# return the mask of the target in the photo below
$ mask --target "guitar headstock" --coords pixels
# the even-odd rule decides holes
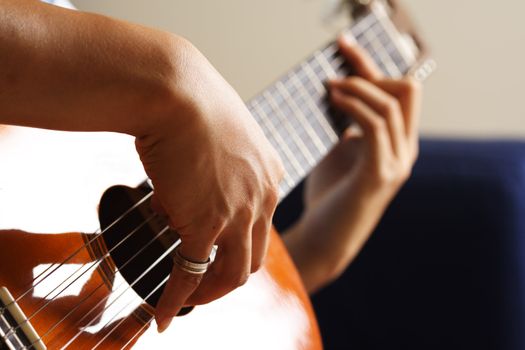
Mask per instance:
[[[429,47],[412,20],[405,6],[398,0],[344,0],[349,6],[352,18],[358,20],[373,11],[378,18],[387,18],[394,25],[389,32],[398,47],[399,51],[410,64],[411,68],[407,73],[419,81],[423,81],[430,76],[436,68],[436,62],[431,58]]]

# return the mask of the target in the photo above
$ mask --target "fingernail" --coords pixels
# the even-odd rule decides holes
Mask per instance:
[[[169,317],[167,318],[158,320],[157,323],[157,329],[158,333],[162,333],[163,332],[168,328],[171,323],[173,318]]]

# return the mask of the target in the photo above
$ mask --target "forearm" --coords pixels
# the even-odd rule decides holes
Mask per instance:
[[[0,108],[0,124],[11,124],[72,131],[115,131],[138,135],[168,108],[167,104],[174,104],[173,90],[184,61],[184,50],[191,45],[182,39],[170,34],[93,14],[71,11],[29,0],[0,0]]]
[[[298,222],[283,234],[284,241],[302,277],[304,283],[309,293],[315,292],[338,277],[356,257],[370,236],[381,216],[388,201],[382,198],[383,194],[379,193],[368,196],[355,193],[351,196],[345,196],[345,191],[339,191],[325,204],[321,205],[313,210],[307,208]]]

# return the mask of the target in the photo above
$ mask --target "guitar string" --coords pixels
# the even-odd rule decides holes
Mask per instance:
[[[131,314],[123,317],[117,322],[111,326],[111,328],[99,341],[92,349],[96,349],[103,344],[106,339],[119,328],[122,324],[128,320]],[[133,342],[133,340],[141,334],[145,328],[151,324],[155,318],[151,316],[135,333],[121,348],[121,350],[124,349]],[[113,316],[113,317],[106,322],[103,328],[105,328],[112,324],[116,318],[134,302],[134,300],[131,300],[118,310]],[[152,295],[168,280],[169,276],[167,276],[164,280],[155,287],[144,299],[148,299]],[[336,71],[344,66],[344,64],[334,68]],[[94,319],[96,319],[101,315],[100,314]],[[121,295],[125,294],[123,292]]]
[[[302,116],[305,121],[309,118],[298,108],[294,109],[291,102],[294,102],[293,98],[287,98],[284,95],[274,96],[276,92],[280,92],[279,88],[287,90],[282,79],[276,83],[276,89],[268,88],[260,97],[261,101],[254,99],[249,103],[253,108],[252,112],[261,120],[261,127],[266,126],[267,133],[277,145],[282,159],[290,161],[284,165],[288,165],[286,181],[282,186],[289,186],[286,188],[281,188],[282,192],[286,193],[288,189],[293,188],[297,181],[304,176],[308,171],[301,166],[301,162],[296,158],[295,153],[302,155],[304,159],[309,159],[314,162],[309,166],[313,166],[318,157],[312,158],[314,155],[303,151],[311,149],[306,145],[311,144],[315,148],[320,155],[324,154],[322,147],[326,147],[321,140],[319,146],[315,142],[316,133],[310,130],[311,141],[292,133],[292,136],[296,136],[302,142],[292,142],[288,145],[277,130],[285,128],[290,129],[290,125],[286,125],[288,119],[283,117],[281,118],[271,118],[283,112],[281,108],[292,108],[292,115],[296,115],[299,119]],[[307,91],[300,87],[296,91],[302,92],[306,95],[311,96]],[[295,77],[293,69],[286,77]],[[325,127],[331,129],[330,125],[325,121]],[[270,109],[267,113],[266,106]],[[280,123],[283,119],[285,124]],[[304,143],[301,150],[301,143]],[[308,112],[312,112],[311,107]],[[320,121],[321,126],[324,124]],[[292,150],[295,146],[296,150]],[[308,127],[306,131],[308,134]]]
[[[43,306],[31,315],[26,322],[28,322],[33,318],[41,311],[47,307],[51,302],[62,294],[62,292],[68,288],[86,273],[100,261],[104,258],[109,255],[109,253],[104,256],[99,258],[97,261],[93,262],[91,266],[87,269],[69,284],[60,292]],[[133,209],[140,204],[142,203],[140,202],[139,202],[121,217],[116,220],[107,228],[99,234],[97,235],[91,240],[85,246],[96,239],[108,229],[115,224]],[[34,286],[33,285],[33,289],[42,281],[47,278],[55,271],[61,266],[69,260],[78,253],[78,251],[73,254],[61,264],[54,269],[45,277]],[[46,295],[48,296],[52,294],[71,277],[70,276],[51,291]],[[84,267],[81,267],[72,275],[73,276]],[[128,235],[124,240],[119,243],[119,244],[123,242],[125,239],[129,237]],[[17,298],[17,300],[21,300],[19,299],[24,296],[22,295],[21,297]],[[35,278],[35,279],[39,277],[40,275]],[[148,198],[143,198],[146,199]],[[134,232],[136,231],[135,229]]]
[[[179,240],[167,249],[143,272],[130,284],[110,303],[108,304],[96,315],[91,320],[87,325],[83,327],[79,327],[80,330],[64,345],[63,345],[61,349],[65,349],[75,341],[83,332],[82,328],[86,328],[93,325],[94,322],[98,319],[118,300],[127,292],[131,290],[131,288],[143,278],[168,255],[180,244],[180,240]],[[110,294],[99,301],[91,310],[95,310],[102,302],[106,300],[112,295]],[[167,226],[151,241],[154,241],[164,233],[169,230],[169,226]],[[81,323],[91,312],[80,319],[74,326],[80,325]],[[125,281],[118,286],[125,284]]]
[[[340,58],[339,50],[336,44],[331,44],[323,51],[326,55],[335,71],[338,72],[342,70],[344,73],[346,63],[342,62],[336,65],[332,64]],[[125,349],[133,342],[135,338],[142,334],[143,330],[155,319],[152,316],[126,343],[121,348],[121,350]],[[128,317],[123,318],[119,323],[114,326],[110,333],[116,330]],[[323,107],[328,107],[327,103],[320,105],[325,115],[329,111]],[[402,63],[394,59],[389,54],[389,58],[391,58],[395,64],[400,66]],[[374,59],[384,62],[379,55],[378,59],[377,55]],[[333,56],[339,54],[333,61],[331,60]],[[333,52],[329,53],[330,49]]]
[[[43,340],[47,336],[61,324],[70,316],[74,313],[73,312],[85,303],[86,303],[90,296],[94,294],[94,292],[106,284],[103,282],[94,288],[94,291],[90,292],[88,296],[84,298],[71,310],[66,315],[56,322],[41,336],[34,343],[29,346],[31,346],[38,341]],[[169,226],[166,226],[158,233],[136,252],[125,262],[118,268],[113,271],[111,277],[115,277],[130,263],[161,236],[169,230]],[[79,324],[94,311],[112,296],[114,292],[113,291],[105,297],[99,300],[98,300],[97,304],[93,306],[89,312],[84,315],[81,319],[77,321],[75,325]],[[115,291],[117,291],[126,284],[126,281],[123,281],[115,287]],[[117,298],[102,311],[103,312],[115,302],[119,299]],[[127,290],[131,286],[127,286],[129,287],[124,290]],[[152,267],[149,267],[148,272]],[[98,316],[93,319],[96,320]]]
[[[141,327],[139,329],[128,341],[128,342],[121,347],[120,350],[124,350],[127,346],[131,344],[135,338],[139,336],[142,332],[155,318],[156,317],[150,317],[150,319],[144,323],[145,324]]]
[[[331,64],[335,71],[338,71],[344,68],[345,64],[345,62],[344,61],[340,61],[340,57],[336,57],[333,62],[339,62],[337,65]],[[109,335],[125,321],[125,318],[124,318],[114,326],[112,330],[98,343],[96,347],[102,343]],[[112,321],[117,315],[115,315],[112,320],[106,323],[106,325],[110,324]],[[379,56],[379,59],[381,59],[381,56]],[[157,286],[156,290],[159,286]],[[140,334],[141,330],[139,330]],[[131,338],[134,339],[134,338],[135,337]],[[335,51],[334,54],[336,53]]]
[[[342,65],[336,68],[335,68],[337,70],[338,69],[341,68]],[[334,46],[334,45],[331,45],[331,46]],[[119,219],[117,219],[117,222]],[[35,279],[39,277],[36,277]],[[68,288],[66,287],[66,289]],[[112,225],[113,225],[115,222]],[[335,50],[334,51],[335,51]],[[335,53],[335,52],[334,52]],[[109,227],[108,228],[109,228]],[[84,272],[85,273],[85,272]],[[51,273],[50,274],[51,274]],[[46,276],[47,277],[47,276]]]
[[[134,340],[136,338],[143,333],[144,329],[149,326],[154,319],[152,316],[147,322],[145,322],[143,326],[137,330],[133,336],[121,347],[121,350],[126,349]],[[333,56],[339,54],[335,59],[339,59],[340,55],[338,47],[336,44],[331,44],[322,52],[326,53],[327,58],[331,60]],[[346,67],[344,62],[337,65],[333,66],[335,71],[338,72]],[[122,324],[129,316],[126,316],[116,325],[114,327],[110,332],[112,332]],[[326,102],[319,107],[322,108],[325,115],[328,111],[327,107],[329,106]],[[399,65],[400,62],[393,60],[395,64]]]
[[[130,315],[124,317],[112,327],[112,329],[97,343],[93,349],[97,348],[104,343],[105,340],[125,322],[130,316]],[[150,319],[130,338],[127,343],[122,346],[121,349],[125,349],[136,337],[140,335],[145,328],[154,320],[154,317],[150,317]],[[116,317],[132,303],[134,301],[130,301],[123,307],[105,324],[104,328],[111,324]],[[168,275],[156,288],[145,297],[145,299],[149,298],[152,294],[156,292],[167,280],[169,277]],[[343,67],[343,65],[335,68],[336,70]]]
[[[352,34],[355,38],[372,25],[370,23],[378,22],[374,12],[370,12],[369,14],[355,23],[352,28],[346,31]],[[296,167],[290,167],[295,159],[294,157],[290,157],[290,152],[287,152],[288,146],[282,141],[272,137],[272,133],[266,132],[267,136],[269,133],[269,138],[274,141],[276,147],[280,155],[291,162],[288,166],[290,170],[297,172]],[[281,188],[281,192],[285,194],[292,188],[292,184],[302,177],[297,175],[297,179],[290,171],[287,171],[288,176],[285,177],[286,181],[282,186],[288,186],[285,188]],[[332,43],[322,50],[323,52],[330,55],[338,51],[338,47],[336,43]],[[279,127],[272,122],[275,118],[262,118],[264,122],[268,123],[273,127]],[[254,99],[248,102],[256,108],[261,107],[256,99]],[[268,114],[261,108],[262,115],[268,116]],[[287,178],[290,177],[293,181],[292,183],[288,183],[290,179]],[[298,175],[305,172],[299,170]],[[336,143],[335,139],[331,142]],[[263,92],[267,92],[270,88]],[[264,124],[260,126],[264,128]],[[260,113],[253,113],[256,115]],[[262,94],[258,95],[262,97]]]
[[[122,298],[126,292],[130,290],[133,286],[135,284],[144,277],[148,273],[150,269],[149,269],[140,276],[134,282],[118,295],[114,301],[108,305],[94,317],[92,319],[88,324],[87,327],[93,324],[94,321],[100,318],[101,315],[105,312],[115,303],[117,299]],[[112,326],[108,333],[97,343],[93,349],[98,348],[123,322],[125,322],[129,315],[122,318],[122,319]],[[135,301],[133,299],[127,303],[110,318],[104,325],[103,329],[112,324],[115,319],[127,308]],[[164,280],[153,289],[144,299],[147,299],[161,287],[169,277],[168,275]],[[78,332],[65,346],[64,344],[63,349],[66,348],[73,343],[75,339],[79,336],[81,332]],[[145,326],[151,322],[154,318],[152,317],[146,324],[142,326],[138,333],[139,334]],[[134,335],[130,341],[136,337],[138,335]],[[76,323],[78,324],[81,323],[83,319]],[[95,310],[98,306],[98,305],[94,307]],[[152,267],[156,265],[155,263]]]
[[[92,234],[93,237],[68,256],[68,257],[59,264],[53,268],[51,267],[57,264],[51,265],[31,281],[32,286],[26,290],[15,299],[11,302],[4,306],[0,308],[0,316],[4,313],[7,308],[14,304],[18,303],[21,299],[25,297],[31,292],[47,278],[61,267],[71,260],[85,249],[92,243],[96,240],[133,211],[135,209],[142,204],[149,198],[153,195],[153,192],[150,192],[137,202],[137,203],[127,210],[119,217],[115,220],[107,227],[103,231],[98,230]],[[44,277],[42,277],[37,283],[36,281],[43,273],[52,268],[52,270]],[[98,233],[96,232],[101,231]]]
[[[124,317],[112,327],[110,331],[92,348],[93,350],[97,348],[123,323],[126,321],[131,314]],[[103,328],[105,328],[112,323],[115,318],[121,313],[129,307],[130,307],[134,300],[131,300],[116,313],[111,319],[107,321]],[[150,297],[162,287],[168,280],[170,276],[166,276],[144,299],[145,301]],[[150,318],[154,320],[154,317]]]
[[[326,60],[328,64],[326,68],[330,69],[328,70],[324,69],[325,73],[330,76],[330,72],[334,72],[338,73],[343,70],[343,73],[345,73],[343,69],[342,69],[345,64],[344,56],[343,58],[339,51],[338,47],[336,43],[332,43],[318,53],[323,56],[321,57]],[[296,108],[296,113],[298,113],[304,116],[308,115],[313,115],[314,119],[322,122],[326,121],[326,118],[316,118],[315,116],[317,115],[313,109],[317,109],[319,106],[316,104],[310,103],[309,107],[306,115],[302,114],[302,110],[300,108]],[[354,34],[355,39],[363,45],[370,43],[370,40],[362,40],[365,39],[369,39],[370,35],[359,38],[360,31],[358,26],[349,32]],[[304,68],[297,73],[292,70],[291,74],[298,74],[293,76],[297,78],[294,80],[294,84],[298,82],[295,80],[298,80],[303,83],[307,83],[300,77],[308,76],[308,74],[304,72]],[[376,51],[375,60],[383,63],[383,66],[388,66],[382,58],[382,56],[389,54],[387,50],[382,50],[385,52],[379,53]],[[289,106],[293,109],[291,102],[295,102],[294,98],[281,98],[282,102],[283,102],[285,107]],[[299,91],[309,97],[313,97],[315,98],[320,95],[313,96],[307,91],[300,88],[302,87],[298,87],[295,91]],[[319,145],[315,144],[315,137],[319,135],[316,134],[312,136],[310,133],[310,137],[312,137],[313,144],[318,150],[321,154],[324,153],[320,150]],[[373,46],[378,47],[384,49],[379,40],[374,40],[377,41]],[[282,80],[276,83],[279,84],[280,82],[286,91],[286,80]],[[316,84],[315,79],[310,78],[308,82],[311,83]],[[377,20],[370,25],[372,27],[377,25],[378,21]],[[307,64],[302,64],[308,68],[312,68]],[[279,112],[279,108],[272,108],[276,111]],[[280,102],[277,107],[283,107]],[[335,54],[339,54],[333,59],[332,59]],[[314,55],[314,59],[318,57],[317,55]],[[274,97],[270,90],[271,97]],[[337,142],[337,139],[332,142]],[[364,21],[360,23],[367,23]],[[379,37],[380,33],[377,33]],[[321,63],[319,60],[317,63]],[[313,104],[314,108],[311,108]],[[308,133],[308,130],[305,131]],[[308,144],[308,142],[305,143]]]
[[[47,299],[50,295],[55,294],[56,291],[81,269],[78,269],[57,286],[55,287],[42,298],[46,301],[42,305],[30,315],[20,324],[9,329],[3,337],[6,337],[15,332],[25,324],[29,323],[29,322],[58,298],[64,292],[87,273],[96,266],[104,259],[110,256],[112,252],[116,249],[123,243],[137,232],[154,218],[158,216],[158,214],[154,213],[129,233],[120,241],[103,255],[91,262],[89,267],[74,279],[51,298]],[[83,303],[81,302],[74,308],[77,308]],[[80,268],[84,268],[90,264],[86,264]],[[97,289],[105,284],[103,283],[97,287]]]
[[[131,344],[135,338],[139,336],[143,331],[143,330],[151,324],[155,318],[154,317],[150,317],[150,319],[144,323],[144,325],[137,331],[135,333],[128,341],[127,343],[122,346],[120,350],[124,350],[127,346]]]

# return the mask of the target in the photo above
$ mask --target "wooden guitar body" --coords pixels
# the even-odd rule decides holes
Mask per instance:
[[[159,284],[146,274],[142,278],[125,276],[133,262],[127,265],[112,258],[119,248],[121,254],[127,255],[123,262],[134,261],[133,244],[116,247],[106,242],[104,236],[93,233],[99,228],[99,213],[122,204],[112,204],[112,197],[106,197],[106,203],[100,204],[101,195],[114,184],[121,184],[134,188],[141,184],[145,176],[135,153],[132,139],[122,135],[91,133],[67,133],[5,126],[0,131],[0,285],[7,288],[38,336],[32,338],[10,318],[9,308],[2,307],[0,326],[2,338],[1,348],[22,349],[40,338],[48,349],[122,349],[306,349],[321,349],[320,336],[310,302],[293,264],[276,232],[272,232],[269,253],[264,267],[250,278],[248,283],[225,297],[207,305],[199,306],[185,316],[177,317],[166,332],[159,334],[151,321],[153,308],[131,286],[135,279],[151,290]],[[143,224],[154,232],[155,224]],[[125,232],[130,237],[141,232]]]

